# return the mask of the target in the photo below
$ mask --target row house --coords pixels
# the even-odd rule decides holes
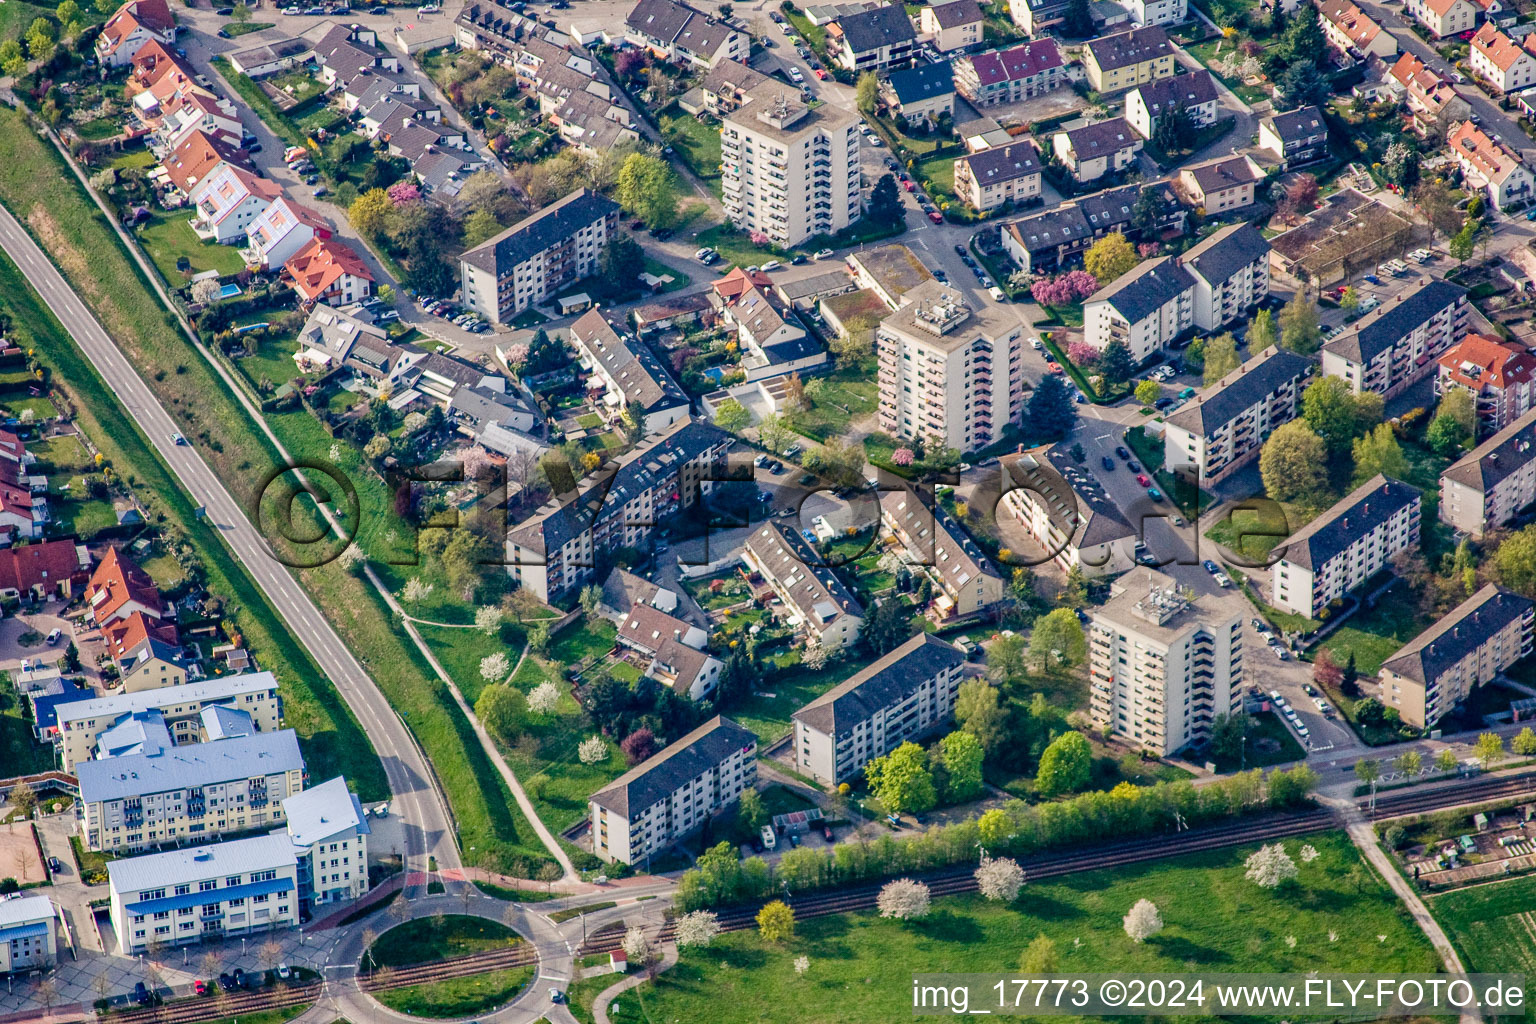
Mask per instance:
[[[556,127],[562,139],[574,148],[593,157],[603,156],[620,145],[637,141],[639,136],[635,122],[628,107],[586,91],[571,94],[549,117],[549,123]]]
[[[1467,335],[1470,314],[1466,290],[1443,280],[1423,278],[1411,283],[1322,347],[1322,372],[1344,379],[1356,394],[1371,391],[1389,398],[1436,369],[1436,359]]]
[[[550,300],[569,285],[596,272],[600,255],[607,243],[618,236],[619,206],[607,197],[587,189],[577,190],[460,255],[460,277],[464,304],[495,324],[506,324],[527,308]]]
[[[1096,478],[1071,460],[1067,452],[1048,446],[1001,457],[1004,490],[998,509],[999,520],[1006,516],[1024,530],[1037,547],[1025,556],[1053,562],[1063,573],[1078,571],[1086,578],[1114,575],[1132,568],[1140,534]],[[1154,508],[1149,502],[1145,509],[1150,515]]]
[[[1468,62],[1473,74],[1504,94],[1519,91],[1536,83],[1536,58],[1528,48],[1525,41],[1517,42],[1491,22],[1483,25],[1471,39]],[[1468,0],[1457,0],[1465,4]]]
[[[859,776],[869,762],[910,741],[922,739],[950,721],[960,685],[964,679],[965,654],[952,643],[922,631],[909,640],[793,713],[793,746],[796,770],[825,786],[834,786]]]
[[[1473,396],[1476,419],[1476,439],[1482,439],[1498,432],[1536,407],[1536,355],[1518,343],[1508,342],[1494,336],[1472,333],[1438,358],[1434,392],[1440,397],[1459,387]]]
[[[245,141],[245,132],[237,109],[230,100],[203,91],[192,90],[180,92],[159,106],[159,125],[146,142],[153,152],[163,155],[174,151],[195,132],[211,137],[231,146],[239,146]]]
[[[1003,225],[1001,231],[1004,248],[1017,265],[1032,273],[1052,273],[1088,248],[1096,240],[1111,232],[1123,233],[1131,242],[1148,241],[1170,229],[1183,234],[1187,211],[1166,180],[1151,183],[1122,186],[1094,193]],[[1135,225],[1132,214],[1146,189],[1155,193],[1161,213],[1148,238]]]
[[[454,22],[454,40],[461,49],[487,53],[504,63],[510,61],[518,51],[523,41],[547,30],[535,19],[528,16],[529,12],[514,11],[497,0],[472,0],[462,7]]]
[[[248,224],[246,235],[247,245],[240,252],[248,269],[270,272],[281,268],[302,249],[316,239],[324,241],[332,237],[331,227],[317,212],[296,202],[285,195],[279,195]]]
[[[706,70],[722,60],[745,61],[749,54],[748,37],[722,20],[717,20],[677,0],[639,0],[625,19],[625,38],[638,46],[648,49],[661,59],[684,61]]]
[[[247,170],[253,170],[247,152],[236,145],[194,129],[188,136],[163,158],[157,172],[151,174],[152,179],[163,181],[173,191],[170,195],[184,203],[202,181],[222,164],[233,164]]]
[[[756,736],[730,719],[717,715],[639,764],[589,798],[593,853],[603,861],[630,864],[647,862],[652,855],[663,852],[739,800],[744,790],[755,789],[757,780]]]
[[[827,26],[827,51],[848,71],[859,73],[898,66],[911,60],[917,48],[917,36],[904,8],[899,5],[886,5],[840,18]]]
[[[793,525],[774,518],[754,530],[743,546],[742,560],[748,571],[761,578],[763,584],[783,605],[789,626],[804,633],[806,641],[830,652],[848,648],[858,640],[865,617],[865,609],[813,546]]]
[[[1090,40],[1084,47],[1083,62],[1090,88],[1099,93],[1113,93],[1162,78],[1172,76],[1176,68],[1173,45],[1164,28],[1151,26]]]
[[[651,434],[689,419],[689,404],[687,396],[653,353],[620,323],[611,322],[599,309],[592,309],[571,324],[569,336],[583,370],[591,374],[587,382],[588,393],[608,421],[616,421],[632,409],[642,416],[644,433]]]
[[[1174,472],[1190,466],[1201,481],[1220,481],[1258,457],[1263,443],[1275,429],[1297,417],[1304,383],[1312,368],[1311,361],[1271,345],[1220,380],[1200,390],[1194,397],[1167,417],[1164,432],[1164,465]]]
[[[644,548],[657,524],[700,503],[712,489],[732,437],[714,426],[683,419],[667,430],[651,437],[609,466],[584,479],[574,489],[558,495],[508,530],[505,547],[508,572],[514,582],[548,603],[562,599],[590,581],[598,562],[622,548]]]
[[[1418,729],[1433,729],[1442,717],[1470,699],[1477,688],[1493,681],[1517,662],[1531,654],[1536,607],[1530,600],[1490,583],[1384,661],[1379,674],[1382,703],[1398,711],[1403,723]]]
[[[189,197],[196,212],[189,222],[194,233],[203,240],[229,245],[245,241],[249,230],[260,215],[283,194],[277,183],[227,163],[219,167],[196,187]]]
[[[1070,84],[1067,67],[1054,39],[1047,38],[1025,43],[1011,48],[956,58],[954,62],[954,80],[956,91],[975,107],[983,108],[1005,103],[1013,103],[1047,94]]]
[[[1007,204],[1026,205],[1039,201],[1042,194],[1042,173],[1038,153],[1033,142],[1027,138],[957,158],[954,163],[954,192],[973,209],[983,213]]]
[[[1028,35],[1037,39],[1044,37],[1048,26],[1053,27],[1064,18],[1069,4],[1069,0],[1009,0],[1008,5],[1009,14],[1014,23]]]
[[[117,620],[102,628],[101,633],[108,655],[117,668],[123,691],[131,693],[147,689],[179,685],[187,681],[189,668],[196,668],[195,649],[190,653],[183,649],[176,624],[169,619],[158,620],[136,610],[125,618]]]
[[[374,280],[371,272],[359,254],[336,238],[312,239],[284,264],[284,273],[303,306],[307,308],[321,302],[331,305],[348,305],[372,295]]]
[[[637,601],[618,618],[617,645],[637,655],[645,677],[654,679],[686,699],[696,702],[707,698],[717,686],[724,663],[707,652],[707,634],[704,629],[649,604]]]
[[[1280,610],[1312,619],[1322,618],[1331,603],[1382,571],[1399,552],[1416,547],[1420,540],[1422,499],[1419,490],[1378,473],[1276,548],[1279,560],[1273,565],[1271,603]]]
[[[949,624],[987,614],[1004,596],[1003,574],[979,548],[960,524],[932,499],[932,494],[906,485],[880,492],[881,522],[887,532],[901,545],[905,562],[917,574],[925,576],[934,582],[934,595],[929,614],[935,622]]]
[[[928,42],[939,52],[946,53],[979,45],[983,42],[984,14],[976,0],[951,0],[923,7],[919,13],[919,37]]]
[[[314,57],[313,44],[301,38],[287,38],[261,44],[244,50],[236,51],[227,55],[230,66],[238,74],[242,74],[253,79],[258,79],[282,72],[307,63]]]
[[[402,75],[402,65],[396,56],[378,48],[375,32],[359,24],[348,25],[333,25],[314,47],[314,58],[319,66],[319,78],[329,91],[347,92],[360,77],[371,84],[372,76],[376,73],[388,76]]]
[[[1055,156],[1080,184],[1095,181],[1107,175],[1121,172],[1132,166],[1143,146],[1143,141],[1122,116],[1104,121],[1056,133],[1052,138],[1052,146]]]
[[[1391,58],[1399,51],[1396,38],[1350,0],[1323,0],[1318,6],[1320,24],[1327,42],[1341,54],[1357,54],[1363,57]],[[1455,0],[1463,4],[1467,0]]]
[[[71,538],[36,542],[24,545],[0,548],[0,597],[33,601],[45,600],[56,597],[69,602],[87,584],[91,574],[91,557],[86,546]]]
[[[1536,179],[1519,154],[1501,141],[1491,138],[1469,120],[1457,127],[1451,134],[1448,142],[1451,152],[1462,172],[1466,188],[1484,192],[1493,207],[1501,212],[1522,208],[1532,202]]]
[[[1416,130],[1427,138],[1444,137],[1453,125],[1467,119],[1471,113],[1470,103],[1456,92],[1454,84],[1411,53],[1403,53],[1389,71],[1385,81],[1386,88],[1404,102],[1413,117]]]
[[[1134,88],[1127,96],[1125,106],[1125,119],[1144,139],[1151,139],[1161,117],[1180,112],[1196,130],[1216,124],[1219,110],[1218,96],[1213,77],[1209,71],[1200,71],[1159,79]]]
[[[1536,409],[1519,417],[1444,470],[1439,479],[1441,494],[1438,516],[1455,530],[1476,538],[1510,523],[1529,506],[1536,502]]]

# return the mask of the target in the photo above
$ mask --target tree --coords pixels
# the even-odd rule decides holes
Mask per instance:
[[[1298,354],[1312,355],[1319,346],[1321,339],[1317,308],[1313,302],[1306,297],[1304,290],[1298,290],[1292,300],[1282,308],[1279,318],[1281,347]]]
[[[1304,390],[1302,398],[1302,418],[1322,440],[1332,456],[1349,450],[1351,443],[1366,428],[1361,422],[1361,411],[1348,383],[1341,378],[1332,376],[1319,376]]]
[[[21,46],[17,40],[7,39],[0,43],[0,68],[7,76],[18,78],[26,74],[27,68],[27,62],[23,54]]]
[[[877,905],[881,917],[899,920],[915,920],[926,916],[931,908],[930,890],[926,884],[906,878],[901,878],[884,884],[877,896]]]
[[[498,682],[485,686],[474,705],[476,717],[486,729],[504,740],[509,741],[516,736],[521,717],[523,699],[520,693],[509,686]]]
[[[1087,654],[1087,644],[1080,621],[1071,609],[1058,608],[1036,619],[1033,625],[1029,650],[1031,658],[1041,670],[1072,667],[1083,662]]]
[[[1362,758],[1353,764],[1353,772],[1363,785],[1369,785],[1379,779],[1381,774],[1379,761],[1371,758]]]
[[[735,399],[726,399],[717,406],[714,419],[716,426],[730,433],[739,433],[750,421],[750,412]]]
[[[206,278],[193,283],[190,290],[192,300],[199,305],[210,306],[220,298],[222,286],[216,278]]]
[[[795,923],[793,910],[781,900],[775,900],[762,907],[756,917],[760,935],[766,941],[780,943],[786,942],[793,937]]]
[[[1194,126],[1188,113],[1182,105],[1175,105],[1158,118],[1153,128],[1153,142],[1168,155],[1187,150],[1194,136]]]
[[[1527,725],[1511,740],[1511,749],[1516,755],[1527,756],[1536,755],[1536,733]]]
[[[696,910],[682,915],[675,920],[673,941],[681,948],[692,947],[708,947],[720,931],[717,914],[707,910]]]
[[[1493,552],[1492,563],[1493,573],[1500,584],[1527,597],[1536,597],[1536,526],[1527,526],[1509,535]]]
[[[527,634],[527,641],[529,649],[537,655],[542,656],[547,654],[551,637],[548,625],[541,621],[535,623],[529,630]]]
[[[618,235],[605,245],[599,257],[599,267],[606,288],[616,294],[622,294],[629,290],[645,270],[645,254],[641,246],[628,236]]]
[[[986,899],[999,902],[1010,903],[1016,899],[1025,882],[1026,874],[1017,862],[1008,858],[992,858],[984,856],[974,875],[979,891]]]
[[[15,785],[11,790],[9,798],[12,805],[21,815],[23,819],[29,819],[38,803],[38,797],[31,784],[23,780]]]
[[[1276,344],[1276,333],[1274,317],[1270,309],[1266,307],[1260,310],[1251,320],[1248,337],[1249,351],[1256,354]]]
[[[656,749],[655,737],[651,729],[642,727],[633,731],[620,742],[620,749],[625,755],[627,762],[632,766],[646,760],[654,754]]]
[[[1067,731],[1049,744],[1040,758],[1036,778],[1036,785],[1042,796],[1051,797],[1084,789],[1091,779],[1092,752],[1087,740],[1078,731]]]
[[[1353,286],[1348,286],[1339,298],[1339,305],[1348,314],[1354,313],[1359,307],[1361,303],[1361,297],[1357,289]]]
[[[1143,898],[1139,900],[1123,918],[1123,926],[1126,933],[1135,943],[1141,944],[1161,931],[1164,924],[1157,907],[1149,900]]]
[[[643,927],[634,925],[626,930],[621,945],[630,969],[644,968],[651,963],[653,952],[650,941]]]
[[[1340,685],[1342,678],[1342,671],[1331,652],[1326,647],[1319,647],[1313,663],[1312,680],[1318,687],[1328,690]]]
[[[872,115],[877,108],[879,79],[874,72],[866,71],[859,76],[856,86],[856,103],[859,110],[866,115]]]
[[[603,592],[601,587],[595,584],[589,584],[580,589],[578,601],[583,611],[589,618],[595,615],[603,600]]]
[[[1000,847],[1009,841],[1015,833],[1013,822],[1008,813],[999,808],[992,808],[981,815],[976,821],[982,847],[995,848]]]
[[[1353,455],[1355,466],[1354,482],[1358,486],[1378,474],[1397,479],[1404,479],[1408,469],[1407,460],[1390,424],[1382,423],[1372,428],[1366,435],[1356,440],[1353,445]]]
[[[1161,395],[1161,388],[1157,381],[1149,379],[1140,382],[1135,386],[1134,397],[1137,402],[1145,406],[1153,405]]]
[[[498,233],[503,227],[493,214],[485,210],[472,210],[463,221],[463,242],[468,247],[474,247]]]
[[[1297,865],[1285,850],[1282,842],[1263,846],[1248,857],[1245,863],[1245,877],[1253,881],[1262,888],[1274,889],[1286,882],[1295,879],[1298,874]]]
[[[1135,360],[1126,344],[1118,339],[1113,339],[1106,345],[1099,358],[1098,369],[1101,376],[1110,384],[1121,384],[1129,380],[1136,368]]]
[[[1502,737],[1492,732],[1486,732],[1479,735],[1474,747],[1475,756],[1482,768],[1487,771],[1495,761],[1502,757],[1504,750]]]
[[[1059,958],[1054,941],[1042,933],[1032,940],[1021,955],[1019,967],[1021,974],[1030,977],[1050,976],[1059,970]]]
[[[236,2],[230,16],[234,23],[243,25],[247,24],[251,21],[252,15],[249,6],[242,2]]]
[[[1094,25],[1089,0],[1070,0],[1064,14],[1063,29],[1066,35],[1075,38],[1084,38],[1094,33]]]
[[[743,789],[738,806],[738,820],[741,826],[750,833],[757,833],[770,819],[759,792],[754,788]]]
[[[378,433],[373,436],[364,447],[364,454],[369,458],[375,460],[380,459],[389,452],[392,446],[392,442],[386,434]]]
[[[1000,691],[984,679],[975,678],[964,681],[958,691],[954,714],[959,727],[976,738],[985,756],[992,756],[1007,738],[1008,711],[1002,706]]]
[[[1033,431],[1046,439],[1059,440],[1067,435],[1075,426],[1077,415],[1075,405],[1061,376],[1054,374],[1047,374],[1040,379],[1030,398],[1027,409],[1027,419]]]
[[[758,423],[758,438],[763,447],[773,454],[781,454],[794,435],[779,413],[770,413]]]
[[[1213,384],[1241,366],[1241,361],[1238,355],[1236,339],[1230,331],[1216,337],[1208,339],[1205,346],[1203,382],[1207,385]]]
[[[885,756],[874,759],[865,767],[865,774],[871,793],[892,813],[921,813],[934,807],[937,801],[934,780],[922,747],[910,741],[902,744]]]
[[[598,764],[606,760],[609,756],[607,744],[600,735],[594,735],[582,741],[578,747],[578,756],[582,763],[590,766]]]
[[[970,733],[958,730],[945,735],[939,744],[945,775],[945,798],[950,803],[960,803],[976,798],[982,792],[984,751],[979,741]]]
[[[1447,242],[1447,250],[1450,256],[1462,263],[1471,258],[1474,251],[1477,233],[1476,223],[1469,219],[1460,230]]]
[[[1469,436],[1464,427],[1453,417],[1441,412],[1434,418],[1425,434],[1425,442],[1435,453],[1448,458],[1455,457],[1462,449]]]
[[[394,208],[385,189],[377,188],[362,193],[353,201],[348,210],[348,220],[359,233],[369,238],[377,238],[384,233]]]
[[[61,25],[77,20],[80,16],[80,8],[76,0],[62,0],[56,8],[56,18]]]
[[[1455,751],[1449,748],[1444,748],[1437,753],[1434,762],[1435,771],[1446,773],[1456,770],[1459,765]]]
[[[1405,752],[1397,757],[1394,762],[1394,767],[1397,772],[1406,777],[1415,777],[1422,772],[1422,757],[1419,752],[1410,750]],[[1536,750],[1536,734],[1532,734],[1533,750]]]
[[[660,157],[638,152],[627,157],[618,174],[616,197],[625,210],[642,220],[649,228],[670,227],[677,219],[678,196],[670,166]]]
[[[52,23],[44,17],[37,17],[31,24],[25,36],[28,53],[33,61],[47,61],[52,59],[56,48],[56,36]]]
[[[560,691],[554,683],[547,680],[534,687],[528,694],[527,700],[530,711],[545,716],[553,714],[557,710],[560,699]]]
[[[878,657],[890,652],[907,640],[911,633],[910,609],[899,596],[892,594],[876,602],[862,628],[860,637],[870,652]]]
[[[870,203],[867,216],[875,223],[886,224],[904,223],[905,211],[895,177],[888,173],[881,176],[871,191]]]
[[[1111,232],[1093,244],[1084,255],[1084,267],[1097,281],[1108,284],[1135,268],[1139,261],[1134,250],[1122,232]]]
[[[1288,65],[1279,75],[1275,82],[1279,95],[1279,104],[1286,109],[1325,103],[1331,94],[1331,86],[1312,61],[1304,61]]]
[[[1231,763],[1239,763],[1243,758],[1246,736],[1250,722],[1246,713],[1219,713],[1212,722],[1211,731],[1211,754],[1216,760]]]
[[[1260,457],[1261,476],[1268,496],[1279,501],[1295,501],[1316,502],[1325,494],[1327,486],[1327,450],[1321,438],[1302,420],[1292,420],[1276,429],[1262,447]]]

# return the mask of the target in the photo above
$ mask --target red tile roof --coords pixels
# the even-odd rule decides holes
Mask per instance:
[[[1483,53],[1491,63],[1501,71],[1508,71],[1521,56],[1529,56],[1522,47],[1492,23],[1488,22],[1481,26],[1472,39],[1471,46],[1473,50]]]
[[[80,582],[85,581],[90,559],[73,539],[61,539],[0,549],[0,590],[30,591],[35,585],[50,589],[65,581]]]
[[[166,0],[128,0],[103,25],[99,38],[107,40],[106,53],[112,53],[140,27],[156,35],[166,35],[174,31],[175,20]]]
[[[1439,357],[1438,362],[1443,375],[1456,383],[1478,391],[1485,387],[1501,389],[1515,383],[1529,382],[1536,378],[1536,356],[1522,346],[1486,335],[1469,334],[1463,341]]]
[[[212,137],[200,130],[194,130],[161,164],[167,176],[172,183],[185,194],[189,192],[223,162],[228,161],[244,167],[248,166],[247,157],[244,150],[237,149]]]
[[[113,658],[120,658],[133,652],[151,637],[172,645],[179,645],[179,635],[176,626],[169,622],[159,622],[136,610],[126,618],[112,624],[104,629],[103,633]]]
[[[137,602],[157,618],[164,614],[164,606],[158,590],[150,576],[131,559],[114,546],[110,548],[90,579],[84,595],[97,623],[103,625],[123,616],[122,610],[129,602]]]
[[[344,275],[348,274],[372,282],[373,278],[366,265],[355,251],[337,240],[315,238],[286,262],[284,268],[293,281],[294,287],[306,301],[314,299],[325,293]]]
[[[735,267],[729,274],[711,283],[718,296],[728,304],[733,303],[753,287],[768,289],[772,288],[772,280],[760,271],[751,273],[740,267]]]

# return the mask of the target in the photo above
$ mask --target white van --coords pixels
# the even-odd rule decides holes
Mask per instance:
[[[776,836],[773,828],[769,825],[764,825],[761,830],[760,837],[763,845],[766,850],[773,850],[776,846]]]

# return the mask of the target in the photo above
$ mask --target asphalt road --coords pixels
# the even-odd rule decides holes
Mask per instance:
[[[68,331],[193,499],[206,509],[206,523],[218,530],[294,635],[303,644],[355,714],[381,760],[393,795],[391,810],[409,822],[405,854],[408,871],[421,873],[412,888],[424,888],[428,854],[435,857],[438,869],[457,873],[461,863],[449,814],[433,786],[430,769],[411,736],[360,663],[345,646],[307,593],[275,556],[232,495],[191,445],[177,445],[171,438],[180,429],[75,292],[10,212],[0,207],[0,244]]]

